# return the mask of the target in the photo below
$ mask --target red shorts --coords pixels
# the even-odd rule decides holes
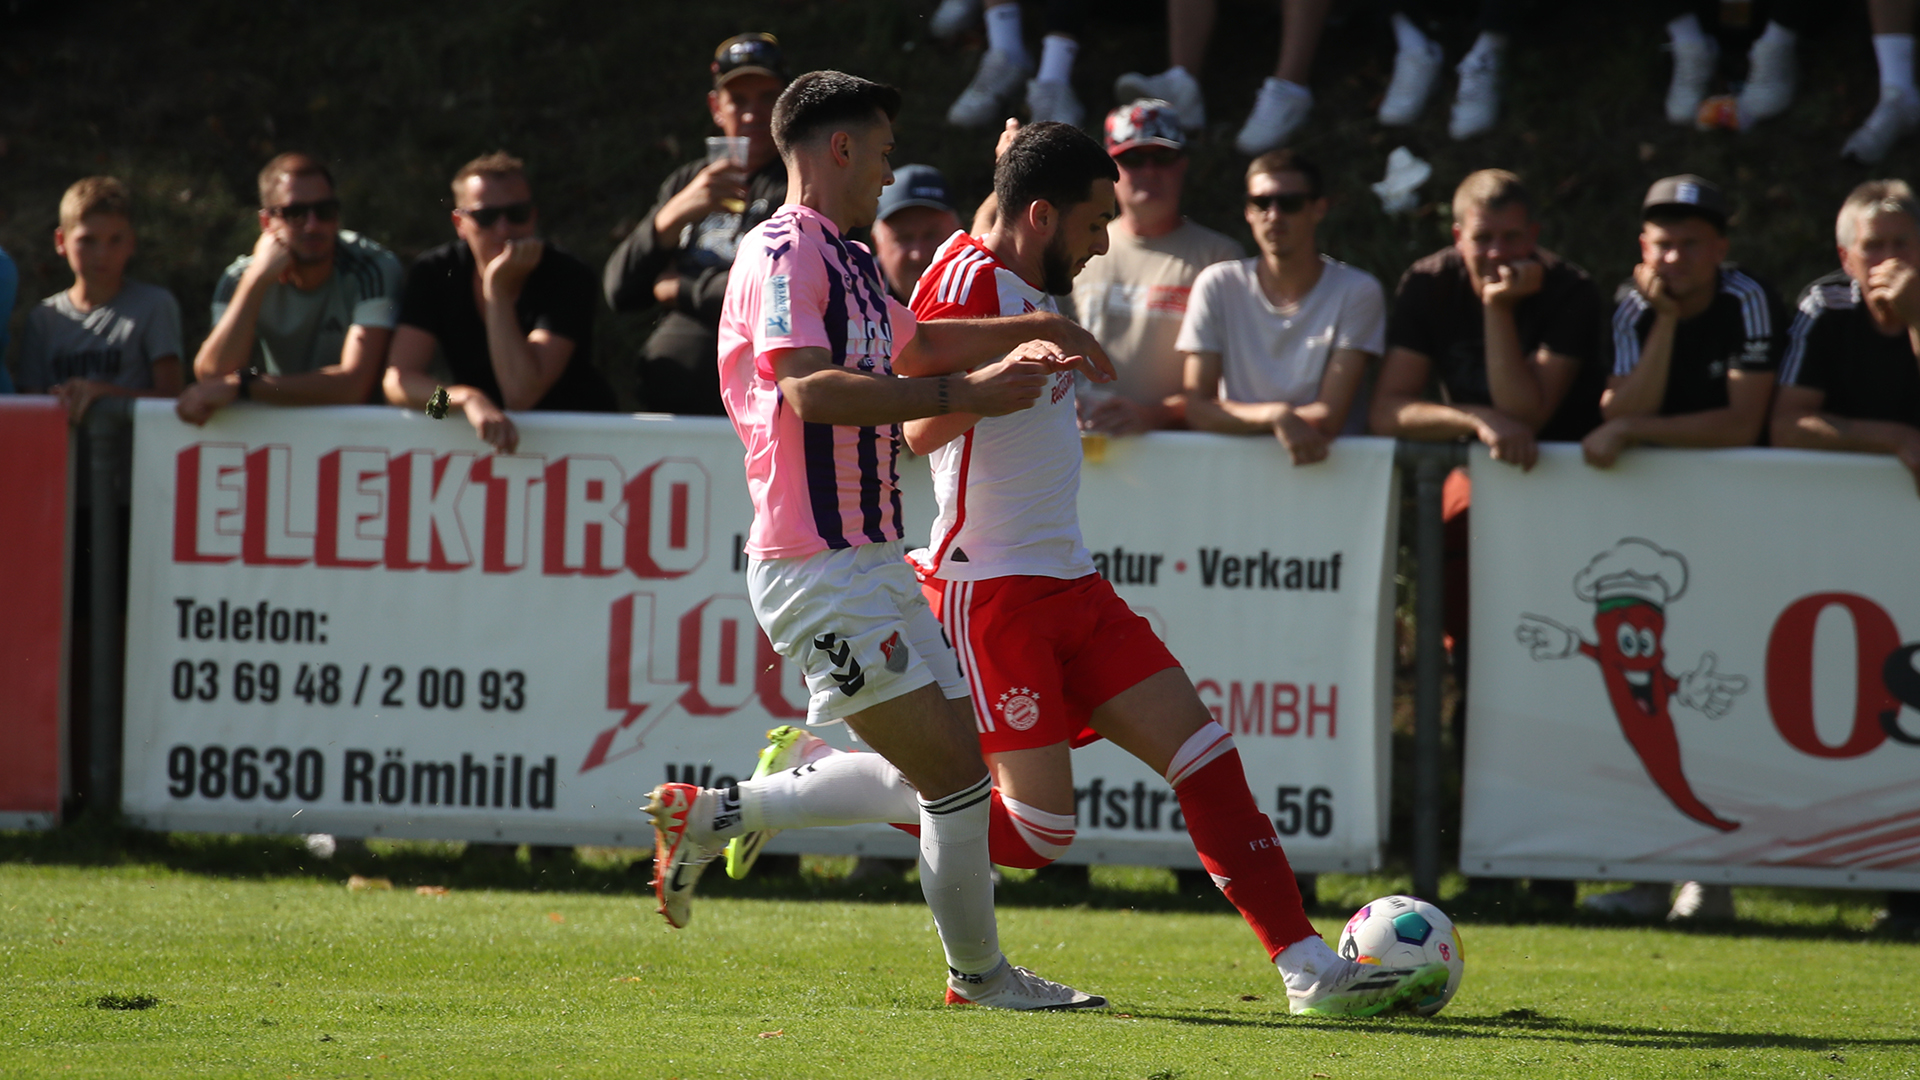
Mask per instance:
[[[973,699],[983,752],[988,754],[1070,742],[1076,748],[1101,738],[1087,726],[1093,710],[1155,673],[1180,665],[1144,618],[1135,613],[1098,574],[1071,580],[1034,576],[1004,577],[972,582],[922,580],[923,590],[956,650]]]

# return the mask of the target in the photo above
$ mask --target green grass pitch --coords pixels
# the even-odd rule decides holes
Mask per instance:
[[[847,883],[844,860],[812,860],[803,878],[714,886],[688,929],[673,933],[657,917],[628,851],[535,864],[461,859],[453,846],[381,845],[347,865],[314,864],[287,840],[173,837],[81,850],[65,840],[0,835],[0,1077],[290,1077],[512,1076],[703,1077],[1327,1077],[1900,1077],[1920,1075],[1920,945],[1867,937],[1873,895],[1742,889],[1739,923],[1708,932],[1542,918],[1460,916],[1469,969],[1460,995],[1440,1017],[1348,1022],[1289,1018],[1281,983],[1236,915],[1219,901],[1179,897],[1169,872],[1101,867],[1077,890],[1013,874],[1002,887],[1001,939],[1015,961],[1113,999],[1110,1011],[1039,1015],[947,1008],[932,923],[910,882]],[[1346,910],[1407,885],[1403,878],[1323,878],[1316,924],[1334,936]],[[342,885],[349,870],[392,877],[394,891],[351,892]],[[417,895],[416,884],[449,884],[446,896]]]

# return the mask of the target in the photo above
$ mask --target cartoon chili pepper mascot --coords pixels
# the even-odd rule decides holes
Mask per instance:
[[[1677,679],[1666,670],[1664,646],[1665,608],[1684,594],[1689,574],[1684,557],[1641,538],[1628,538],[1596,556],[1573,579],[1577,597],[1595,603],[1598,644],[1586,643],[1575,630],[1538,615],[1523,614],[1515,636],[1537,662],[1582,653],[1598,662],[1614,712],[1624,734],[1653,781],[1683,815],[1723,832],[1740,826],[1719,816],[1696,796],[1682,771],[1679,742],[1668,706],[1669,697],[1716,720],[1726,714],[1734,696],[1748,688],[1745,676],[1716,674],[1717,656],[1706,651],[1695,669]]]

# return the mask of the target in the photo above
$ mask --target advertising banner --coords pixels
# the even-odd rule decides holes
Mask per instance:
[[[767,727],[803,720],[806,692],[799,672],[771,651],[747,602],[742,544],[751,516],[737,437],[725,419],[526,414],[517,454],[489,454],[465,425],[384,409],[227,409],[204,429],[182,425],[167,407],[142,405],[136,424],[135,536],[130,571],[125,811],[148,827],[538,842],[647,845],[646,793],[664,779],[719,785],[749,775]],[[1304,869],[1372,866],[1383,830],[1391,443],[1357,441],[1314,470],[1289,470],[1270,441],[1160,436],[1112,445],[1087,469],[1081,504],[1087,540],[1122,594],[1165,631],[1208,703],[1236,732],[1255,791]],[[1198,866],[1163,779],[1104,743],[1075,754],[1081,835],[1068,859]],[[882,826],[783,833],[768,850],[911,854],[912,838]],[[923,535],[933,516],[924,462],[903,467],[909,535]],[[844,726],[818,730],[849,747]]]
[[[0,561],[8,574],[0,620],[0,656],[6,657],[6,670],[0,677],[0,829],[49,827],[57,823],[67,785],[66,728],[68,671],[69,541],[71,490],[68,413],[55,399],[42,396],[0,397],[0,459],[8,465],[0,477]]]
[[[1920,577],[1912,566],[1920,513],[1910,473],[1889,457],[1778,450],[1688,451],[1634,450],[1609,471],[1586,467],[1577,446],[1546,446],[1536,469],[1524,474],[1477,453],[1472,462],[1470,667],[1462,864],[1467,873],[1653,881],[1685,878],[1724,883],[1920,888],[1920,643]]]

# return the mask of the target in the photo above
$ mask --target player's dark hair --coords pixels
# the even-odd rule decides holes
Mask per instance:
[[[1075,126],[1055,121],[1043,121],[1023,126],[995,165],[994,189],[1000,217],[1007,221],[1041,199],[1061,210],[1091,198],[1093,184],[1100,179],[1119,180],[1118,168],[1101,144]]]
[[[891,121],[897,116],[901,105],[901,93],[894,87],[837,71],[825,70],[806,73],[796,78],[782,91],[774,106],[771,119],[771,134],[780,153],[787,157],[793,148],[819,135],[873,122],[878,112]]]

